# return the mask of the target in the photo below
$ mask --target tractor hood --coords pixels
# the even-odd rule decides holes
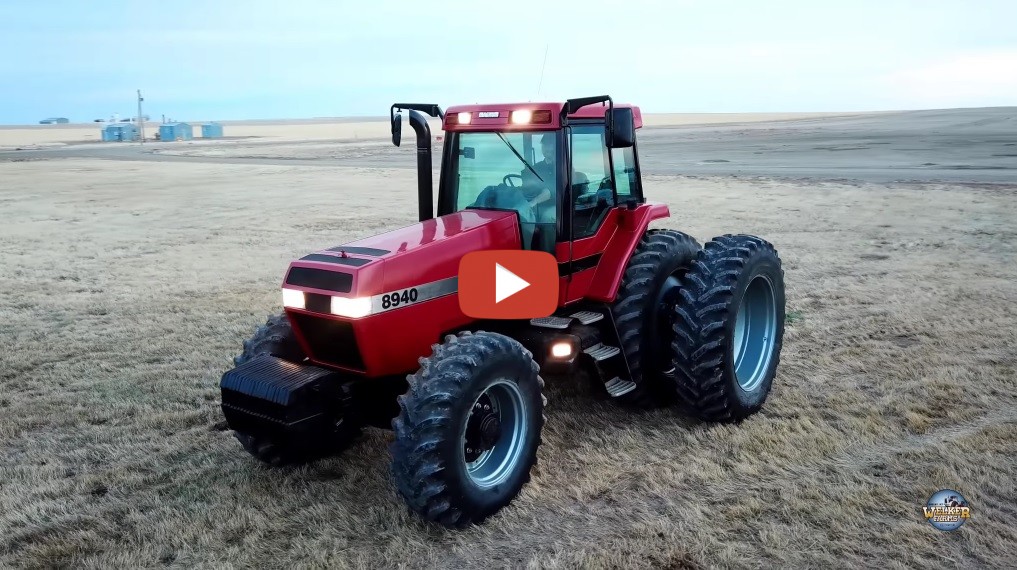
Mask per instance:
[[[379,256],[383,259],[392,259],[405,254],[426,249],[430,255],[447,248],[447,244],[456,243],[466,237],[469,241],[476,240],[495,239],[498,235],[497,243],[490,243],[492,247],[513,246],[504,242],[504,237],[515,238],[514,247],[519,248],[519,230],[515,212],[469,209],[463,211],[424,221],[378,235],[366,238],[333,248],[327,251],[340,251],[361,248],[375,248],[386,252]],[[479,242],[476,247],[470,249],[489,249]]]
[[[461,258],[472,251],[495,249],[519,249],[521,242],[519,221],[515,212],[483,210],[468,210],[427,220],[376,236],[315,252],[291,263],[283,284],[283,303],[297,339],[312,363],[370,377],[400,374],[415,366],[415,358],[440,338],[440,334],[471,322],[458,306],[458,271]]]
[[[341,316],[357,318],[389,309],[381,296],[413,287],[417,288],[443,281],[439,292],[446,294],[455,292],[459,262],[463,255],[472,251],[491,249],[519,249],[521,244],[520,229],[515,212],[483,210],[466,210],[424,221],[378,235],[312,253],[292,262],[284,282],[283,288],[301,290],[307,293],[306,310],[318,313],[330,313],[332,301],[317,296],[345,297],[357,300],[361,307]],[[366,297],[370,297],[375,306],[370,312],[366,311]]]

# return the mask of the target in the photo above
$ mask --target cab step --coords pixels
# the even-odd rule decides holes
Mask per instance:
[[[584,325],[589,325],[604,319],[604,314],[599,312],[589,311],[581,311],[571,315],[571,318],[579,320]]]
[[[572,318],[566,317],[549,316],[549,317],[538,318],[530,319],[530,324],[533,326],[563,330],[568,328],[572,322]]]
[[[595,360],[599,362],[615,356],[620,353],[620,348],[606,345],[602,343],[598,343],[584,350],[584,352]]]
[[[636,384],[634,382],[620,379],[619,377],[616,377],[605,383],[605,388],[612,397],[620,397],[630,392],[636,388]]]

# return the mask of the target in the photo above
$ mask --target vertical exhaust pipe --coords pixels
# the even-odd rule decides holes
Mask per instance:
[[[417,167],[418,173],[418,192],[419,220],[423,221],[434,218],[432,167],[431,135],[429,126],[424,115],[414,110],[409,110],[409,122],[416,134]]]
[[[390,111],[391,127],[393,144],[398,147],[401,140],[401,114],[396,113],[396,110],[409,109],[409,121],[416,134],[417,144],[418,190],[419,214],[419,220],[424,221],[434,218],[434,200],[433,195],[431,137],[430,129],[424,114],[441,119],[445,118],[444,114],[438,105],[432,104],[408,103],[396,103],[391,106]]]

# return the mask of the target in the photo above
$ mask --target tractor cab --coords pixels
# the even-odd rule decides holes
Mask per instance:
[[[609,96],[600,96],[553,103],[499,104],[455,106],[443,113],[434,105],[393,105],[393,136],[397,145],[400,119],[395,113],[396,108],[419,109],[439,117],[446,132],[438,195],[437,215],[441,216],[469,209],[512,210],[518,214],[523,248],[556,254],[556,245],[592,236],[601,228],[611,209],[630,202],[634,206],[643,202],[634,132],[642,123],[639,108],[627,105],[615,105]],[[421,190],[421,204],[430,199],[430,179]],[[421,219],[432,210],[421,205]],[[421,133],[413,118],[411,109],[411,125]]]

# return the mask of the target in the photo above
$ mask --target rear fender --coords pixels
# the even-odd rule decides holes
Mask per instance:
[[[661,203],[647,202],[632,209],[620,208],[617,220],[617,228],[604,251],[596,270],[590,286],[585,297],[590,300],[611,303],[616,297],[629,261],[652,220],[665,218],[670,216],[668,205]]]

